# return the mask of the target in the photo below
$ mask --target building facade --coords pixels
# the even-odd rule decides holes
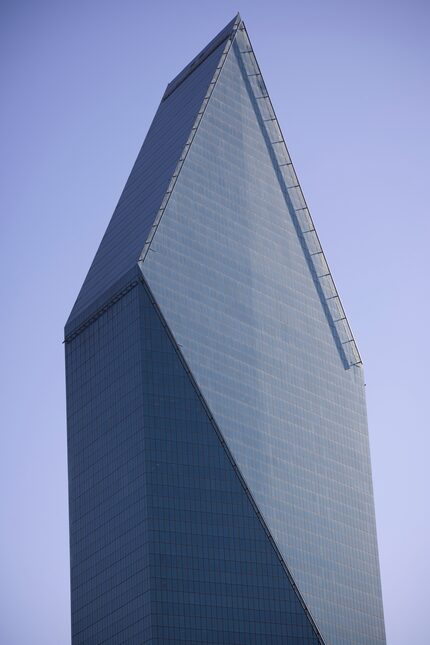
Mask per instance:
[[[72,644],[112,643],[261,645],[266,644],[384,645],[385,641],[362,364],[243,22],[238,15],[167,87],[162,101],[68,320],[65,331],[67,393],[72,616]]]

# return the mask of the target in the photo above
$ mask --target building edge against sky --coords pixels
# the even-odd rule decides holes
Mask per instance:
[[[66,326],[73,642],[86,642],[85,638],[143,637],[149,642],[167,642],[175,637],[204,642],[233,642],[240,635],[255,643],[271,634],[274,642],[323,642],[335,645],[385,643],[362,369],[359,355],[298,182],[244,25],[238,15],[169,85]],[[251,523],[248,542],[231,518],[235,515]],[[223,485],[233,472],[225,513],[222,509]],[[208,419],[218,443],[209,450]],[[206,465],[210,485],[205,489],[200,460]],[[271,610],[274,589],[284,601]],[[261,563],[262,529],[265,537],[265,560]]]

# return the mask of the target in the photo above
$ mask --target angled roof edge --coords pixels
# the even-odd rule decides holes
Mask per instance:
[[[245,26],[242,20],[236,44],[240,41],[240,53],[247,78],[259,108],[261,120],[271,145],[283,189],[289,203],[294,222],[314,277],[318,292],[331,327],[340,353],[346,368],[362,365],[362,360],[322,247],[312,218],[298,179],[281,129]]]
[[[165,100],[185,79],[190,74],[220,45],[235,32],[241,20],[239,12],[218,34],[208,44],[180,73],[168,84],[162,99]]]
[[[307,260],[312,272],[313,278],[342,360],[346,368],[362,365],[362,360],[321,244],[286,145],[282,132],[266,87],[243,20],[238,13],[236,17],[166,88],[165,98],[172,93],[182,82],[210,53],[212,47],[226,39],[226,45],[192,129],[154,221],[139,259],[141,269],[169,200],[211,96],[232,45],[242,39],[239,51],[243,64],[244,72],[259,109],[260,120],[271,148],[281,185]]]

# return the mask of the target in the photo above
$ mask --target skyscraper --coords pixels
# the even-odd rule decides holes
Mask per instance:
[[[243,22],[238,14],[168,86],[65,328],[67,391],[72,615],[72,644],[99,643],[257,645],[268,644],[383,645],[385,641],[363,379],[361,360],[306,204]]]

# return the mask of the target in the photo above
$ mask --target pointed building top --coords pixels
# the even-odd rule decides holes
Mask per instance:
[[[361,365],[361,358],[340,300],[297,177],[250,41],[239,12],[227,25],[168,85],[150,129],[67,322],[66,337],[75,331],[126,286],[138,274],[138,261],[143,262],[174,187],[233,41],[238,38],[241,44],[241,64],[259,113],[289,208],[297,227],[316,281],[318,292],[338,343],[339,350],[346,367]]]
[[[139,271],[137,263],[183,151],[220,63],[226,45],[236,32],[241,20],[238,14],[173,80],[167,88],[119,201],[98,249],[68,320],[65,332],[67,336],[74,332],[130,281],[130,272]]]
[[[164,100],[205,60],[214,51],[229,38],[233,36],[241,21],[240,15],[239,13],[225,26],[194,59],[168,84],[162,100]]]

